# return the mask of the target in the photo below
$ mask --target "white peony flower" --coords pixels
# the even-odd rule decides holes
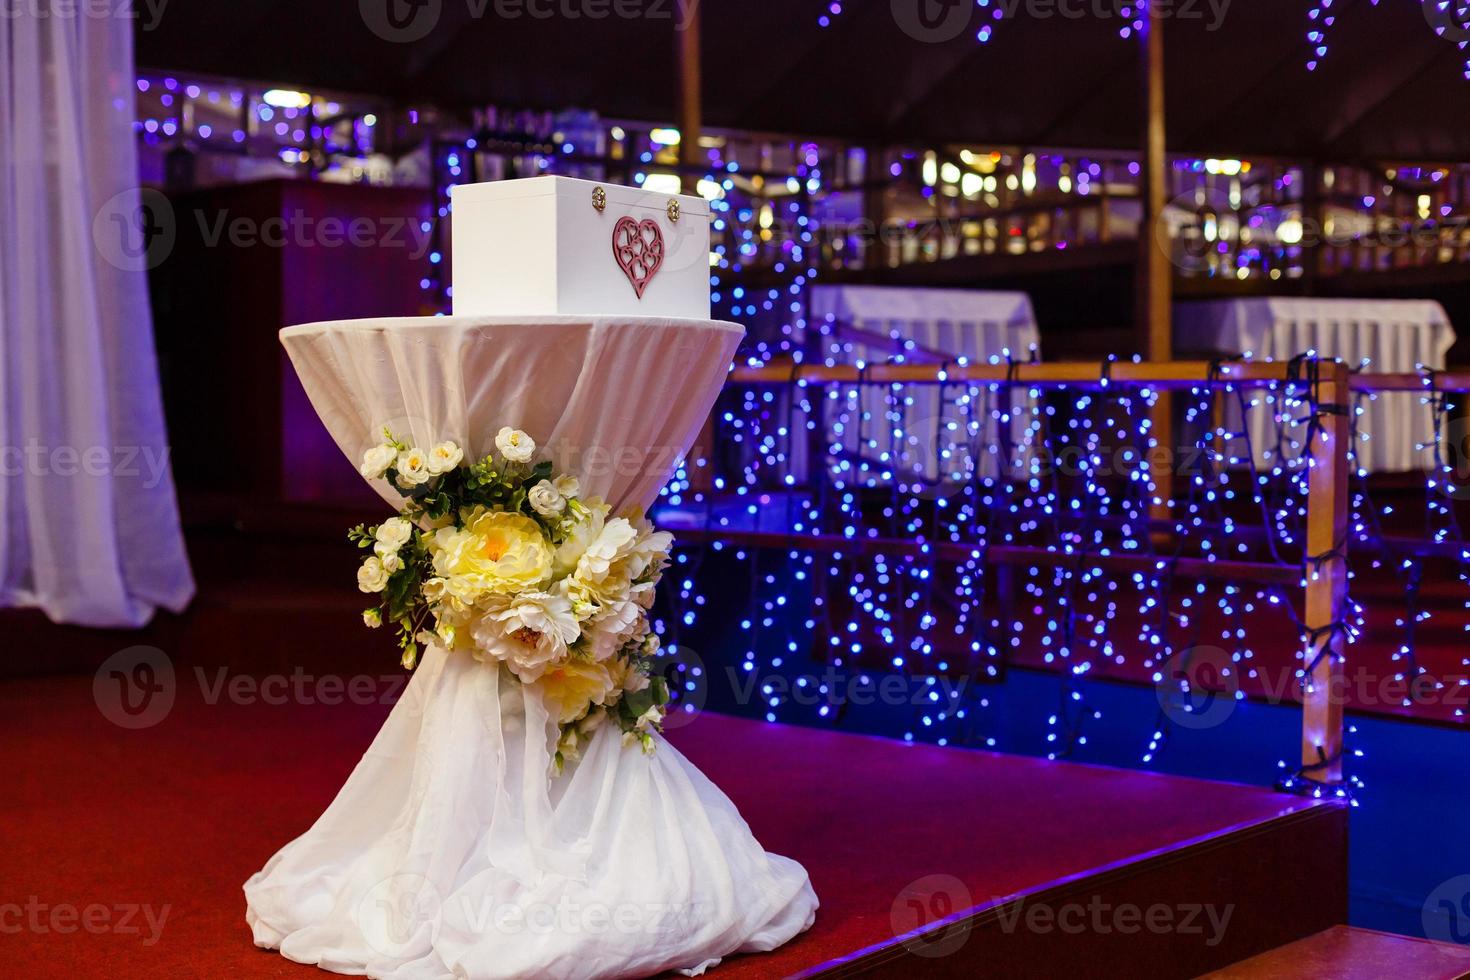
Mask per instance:
[[[506,459],[512,462],[522,463],[530,461],[534,456],[536,449],[536,442],[524,431],[507,426],[502,428],[496,436],[495,443],[497,448]]]
[[[387,586],[389,574],[382,560],[375,556],[367,558],[358,571],[357,577],[359,590],[365,593],[375,593],[383,591]]]
[[[360,470],[361,475],[368,479],[376,479],[381,478],[397,459],[397,451],[392,445],[382,444],[365,451],[363,455]]]
[[[581,630],[565,597],[543,592],[526,592],[512,597],[496,597],[487,603],[471,630],[478,656],[482,654],[504,662],[522,682],[534,682],[550,667],[567,659],[568,645],[578,638]]]
[[[463,459],[465,451],[452,441],[444,441],[432,447],[428,454],[427,468],[430,474],[439,475],[450,471],[457,467]]]
[[[593,541],[601,534],[609,510],[601,500],[592,500],[569,508],[570,514],[563,528],[564,538],[554,555],[554,574],[558,577],[566,576],[575,569],[581,557]]]
[[[534,511],[546,518],[553,517],[562,513],[566,507],[566,502],[563,495],[550,480],[543,479],[528,492],[528,499]]]
[[[428,468],[428,456],[420,449],[415,447],[398,455],[396,465],[399,483],[406,486],[416,486],[427,482],[432,475]]]
[[[606,604],[583,628],[587,652],[594,661],[601,662],[611,657],[631,641],[642,639],[642,634],[647,631],[648,625],[641,606],[632,600],[618,600]]]
[[[390,575],[395,573],[403,567],[403,562],[397,551],[389,552],[378,551],[377,556],[381,563],[384,570]],[[381,549],[383,546],[379,544],[378,548]]]
[[[597,535],[586,548],[578,560],[575,570],[573,587],[584,589],[598,598],[611,598],[626,589],[628,583],[624,581],[610,581],[610,573],[614,571],[614,565],[631,550],[637,538],[637,531],[625,518],[617,517],[606,521]]]
[[[579,481],[575,476],[567,475],[561,475],[551,481],[556,490],[564,497],[571,498],[580,495],[580,486]]]
[[[375,538],[378,546],[391,553],[398,550],[411,539],[413,532],[413,523],[401,517],[396,517],[382,523],[376,530]]]

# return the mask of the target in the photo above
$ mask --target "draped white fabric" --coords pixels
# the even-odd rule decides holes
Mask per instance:
[[[1378,373],[1414,373],[1422,367],[1442,371],[1456,335],[1441,305],[1434,301],[1275,297],[1178,304],[1175,309],[1175,345],[1181,350],[1206,351],[1264,359],[1285,360],[1315,350],[1320,357],[1339,358],[1355,369],[1368,359],[1366,371]],[[1430,451],[1417,448],[1433,440],[1432,410],[1414,393],[1388,393],[1367,402],[1357,427],[1370,438],[1357,446],[1359,465],[1371,472],[1407,471],[1431,465]],[[1268,404],[1250,411],[1249,432],[1257,466],[1269,466],[1275,428]],[[1226,421],[1239,426],[1239,413],[1233,411]]]
[[[1028,295],[1019,292],[839,285],[812,287],[811,321],[830,333],[824,341],[823,358],[839,364],[877,364],[899,357],[911,363],[986,362],[992,358],[1031,361],[1039,345],[1039,331]],[[942,423],[965,421],[965,413],[954,406],[956,390],[934,385],[906,386],[902,426],[893,420],[884,391],[876,387],[864,391],[860,408],[868,415],[858,446],[859,427],[850,423],[859,408],[858,398],[824,403],[828,411],[824,430],[836,432],[834,412],[847,414],[849,423],[840,429],[851,442],[851,454],[871,459],[908,457],[909,472],[934,482],[958,474],[961,481],[974,471],[985,477],[1000,476],[997,449],[1005,442],[1018,443],[1023,436],[1027,395],[1017,392],[1009,433],[998,432],[998,423],[986,413],[976,413],[975,430],[941,428]]]
[[[0,605],[37,606],[57,621],[98,626],[141,626],[158,606],[181,610],[195,591],[180,531],[167,449],[144,273],[145,265],[133,129],[132,19],[63,14],[44,5],[19,5],[0,19],[0,341]]]
[[[771,950],[812,924],[817,903],[804,870],[792,860],[765,853],[729,799],[661,737],[652,756],[622,745],[614,726],[599,728],[589,749],[558,778],[550,775],[556,730],[534,686],[524,688],[495,667],[430,646],[398,705],[332,805],[308,832],[282,849],[246,884],[247,916],[257,944],[333,971],[399,980],[518,977],[634,977],[674,969],[697,973],[732,952]],[[503,424],[521,427],[580,478],[585,495],[603,495],[615,506],[646,507],[694,438],[722,383],[742,330],[734,325],[695,321],[560,317],[535,320],[452,318],[359,321],[288,329],[282,337],[310,398],[336,440],[354,461],[385,425],[421,444],[452,437],[480,456]]]

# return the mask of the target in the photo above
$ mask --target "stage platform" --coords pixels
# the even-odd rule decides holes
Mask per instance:
[[[797,858],[809,869],[822,904],[814,929],[775,953],[731,958],[710,975],[722,978],[812,976],[1192,977],[1324,930],[1346,918],[1346,812],[1341,806],[1276,794],[1264,789],[767,724],[706,713],[669,736],[731,795],[768,849]],[[11,975],[30,977],[305,977],[325,975],[251,946],[239,885],[282,843],[303,831],[330,801],[389,710],[387,704],[302,704],[299,697],[241,699],[215,689],[223,675],[179,666],[174,705],[158,724],[129,732],[99,712],[90,675],[0,681],[0,711],[6,736],[6,791],[0,799],[0,905],[21,905],[21,931],[5,935],[1,956]]]

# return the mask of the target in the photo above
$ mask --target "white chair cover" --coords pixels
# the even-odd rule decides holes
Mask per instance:
[[[1321,357],[1337,357],[1356,369],[1369,358],[1368,373],[1414,373],[1420,366],[1441,371],[1456,335],[1441,305],[1434,301],[1275,297],[1177,304],[1174,313],[1175,349],[1286,360],[1314,349]],[[1433,440],[1432,412],[1416,393],[1389,393],[1370,401],[1357,425],[1370,439],[1357,445],[1359,466],[1370,472],[1410,471],[1430,464],[1429,450],[1415,448]],[[1265,456],[1275,437],[1269,408],[1264,405],[1250,412],[1249,433],[1258,468],[1273,462]],[[1238,426],[1238,413],[1229,417]]]
[[[987,362],[992,358],[1029,361],[1039,346],[1039,331],[1028,295],[1021,292],[839,285],[812,287],[810,322],[831,332],[821,353],[824,361],[835,364],[879,364],[899,356],[910,363]],[[875,461],[888,454],[887,462],[897,462],[907,476],[922,475],[926,480],[937,481],[978,470],[982,476],[999,477],[999,457],[991,449],[1002,444],[995,420],[981,413],[976,421],[980,431],[940,430],[941,422],[964,422],[965,414],[954,405],[959,389],[928,385],[909,385],[903,390],[907,400],[901,437],[880,387],[865,389],[860,405],[868,417],[862,427],[862,447],[857,446],[858,426],[852,423],[860,404],[856,398],[826,403],[825,432],[835,432],[838,413],[848,415],[848,423],[841,427],[849,454]],[[1006,439],[1013,444],[1021,443],[1029,400],[1023,391],[1013,397],[1017,414]],[[803,457],[802,446],[792,454]]]

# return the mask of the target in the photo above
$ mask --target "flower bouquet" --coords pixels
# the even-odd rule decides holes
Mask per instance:
[[[360,548],[372,551],[357,571],[360,591],[378,596],[379,604],[363,613],[367,626],[397,625],[404,667],[413,668],[421,644],[434,643],[499,667],[506,682],[536,687],[560,731],[554,765],[557,771],[578,755],[596,729],[610,720],[622,730],[624,745],[637,742],[650,753],[669,697],[665,681],[649,671],[660,641],[650,628],[648,612],[672,545],[672,535],[654,530],[641,513],[613,516],[602,499],[581,499],[577,478],[553,473],[551,461],[536,461],[536,443],[524,432],[505,426],[495,438],[496,451],[473,463],[455,442],[442,442],[427,451],[406,445],[385,428],[385,441],[364,453],[360,472],[370,480],[386,479],[405,500],[399,516],[372,527],[358,525],[348,535]]]

